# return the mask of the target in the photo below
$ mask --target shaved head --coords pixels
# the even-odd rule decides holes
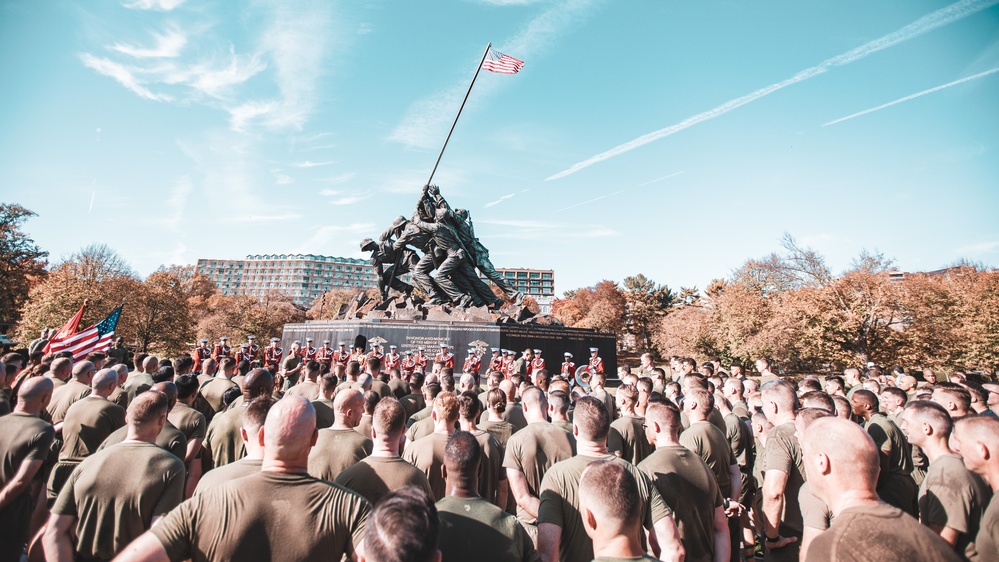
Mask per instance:
[[[96,369],[95,365],[89,361],[82,361],[73,365],[72,372],[73,377],[85,383],[89,384],[90,378]]]
[[[798,396],[793,387],[788,383],[782,380],[777,380],[768,382],[761,387],[761,397],[764,407],[764,411],[772,423],[773,421],[772,416],[783,414],[793,414],[799,407]]]
[[[641,523],[640,517],[642,504],[636,479],[626,467],[625,463],[610,461],[597,461],[589,464],[582,473],[579,484],[579,500],[581,508],[590,512],[599,525],[606,525],[608,534],[627,534],[636,531]],[[587,527],[587,533],[592,531]],[[588,517],[584,514],[584,520]]]
[[[167,398],[169,402],[169,407],[171,410],[176,403],[178,398],[178,390],[176,386],[173,382],[161,382],[153,385],[150,389],[163,393]]]
[[[265,464],[272,464],[298,460],[307,464],[308,453],[317,437],[315,408],[306,398],[298,396],[287,396],[274,404],[267,413],[264,430]]]
[[[265,369],[254,369],[248,372],[243,382],[243,393],[245,398],[251,399],[266,395],[272,395],[274,387],[274,381],[273,374],[269,371]]]
[[[875,489],[879,472],[879,452],[870,435],[858,424],[835,417],[823,417],[812,422],[805,431],[802,443],[803,461],[809,484],[816,496],[829,504],[835,514],[840,497],[856,493],[876,498]]]
[[[19,389],[18,396],[18,401],[15,407],[16,410],[34,415],[38,415],[41,411],[47,407],[50,401],[54,386],[54,384],[50,378],[44,377],[33,377],[26,380]]]
[[[117,386],[119,376],[116,370],[108,368],[109,369],[102,369],[95,374],[91,382],[91,387],[94,393],[102,393]]]
[[[953,427],[953,423],[950,416],[944,407],[932,401],[926,400],[920,400],[908,404],[902,415],[902,428],[906,436],[913,445],[921,445],[929,435],[935,435],[946,440],[950,437]]]
[[[994,490],[999,483],[999,420],[990,416],[971,416],[959,420],[955,425],[951,441],[954,450],[962,455],[966,468],[986,478]]]

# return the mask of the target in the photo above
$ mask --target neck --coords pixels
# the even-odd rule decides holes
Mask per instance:
[[[480,498],[477,488],[479,487],[475,477],[469,479],[459,478],[448,478],[446,482],[446,487],[447,495],[462,498]]]
[[[645,555],[645,551],[641,546],[637,538],[637,532],[630,533],[620,533],[606,538],[599,535],[593,536],[593,545],[594,557],[623,558],[637,558]]]
[[[462,431],[471,432],[479,431],[476,425],[474,419],[470,420],[460,419],[459,422]]]
[[[389,439],[385,439],[380,436],[373,440],[373,448],[370,456],[375,457],[399,457],[398,450],[398,436]]]
[[[267,456],[265,450],[261,470],[266,471],[284,473],[307,473],[308,459],[307,455],[301,458],[285,459],[281,459]]]
[[[935,461],[942,456],[955,453],[950,448],[946,439],[940,438],[931,438],[933,437],[927,439],[923,444],[919,445],[931,463]]]
[[[548,420],[545,414],[541,412],[534,410],[525,411],[525,417],[528,423],[547,422]]]
[[[40,403],[32,402],[25,402],[22,400],[16,404],[13,411],[20,414],[38,417],[42,409]]]
[[[834,516],[838,516],[845,509],[858,506],[871,506],[876,505],[879,501],[877,493],[873,491],[873,485],[870,490],[854,489],[843,489],[843,487],[838,488],[838,492],[827,499],[828,505]]]
[[[608,454],[608,451],[605,440],[601,442],[595,442],[582,439],[581,437],[577,436],[577,455],[584,456],[604,456]]]
[[[490,409],[489,412],[489,420],[487,421],[503,421],[502,417],[503,416],[494,410]]]
[[[779,412],[773,416],[775,417],[771,422],[775,427],[789,422],[794,422],[796,418],[795,414],[791,412]]]
[[[434,433],[450,435],[454,434],[454,424],[444,421],[435,422],[435,429]]]
[[[151,443],[155,443],[158,432],[154,432],[155,427],[140,427],[129,424],[125,441],[135,441]]]
[[[246,446],[246,455],[244,458],[253,460],[264,459],[264,452],[262,447],[254,446],[255,447]]]
[[[657,449],[660,448],[675,447],[680,445],[677,438],[675,438],[671,435],[664,433],[658,433],[655,437],[655,444]]]
[[[687,413],[689,419],[691,423],[707,421],[707,417],[708,416],[696,411],[688,410]]]
[[[335,416],[335,420],[330,429],[347,430],[352,430],[357,425],[351,425],[347,422],[350,422],[344,418],[339,416]]]

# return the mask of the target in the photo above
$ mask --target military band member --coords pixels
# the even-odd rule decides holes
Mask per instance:
[[[591,356],[588,365],[591,372],[596,373],[603,374],[605,373],[603,360],[598,356],[599,348],[591,347],[590,350]]]
[[[356,346],[352,348],[348,361],[354,361],[362,365],[365,363],[367,356],[364,350],[364,346],[363,345],[359,347]]]
[[[400,373],[405,377],[411,376],[415,370],[417,364],[412,354],[412,350],[407,350],[404,357],[400,360]]]
[[[247,348],[247,352],[251,358],[248,360],[252,363],[258,359],[260,348],[256,343],[256,337],[251,334],[248,338]]]
[[[441,352],[436,355],[434,359],[435,362],[452,369],[454,368],[454,354],[450,352],[448,344],[442,342],[441,347]]]
[[[310,361],[315,361],[316,354],[318,350],[312,345],[313,341],[313,338],[306,338],[306,346],[300,350],[298,354],[302,359],[304,364]]]
[[[572,361],[573,357],[573,354],[569,352],[564,352],[564,360],[561,366],[561,374],[566,375],[570,377],[574,375],[576,368],[576,364]]]
[[[219,344],[215,345],[211,357],[217,362],[226,357],[232,357],[232,348],[227,343],[228,338],[224,336],[220,338]]]
[[[332,363],[335,365],[341,365],[345,366],[350,359],[350,352],[346,348],[346,343],[343,341],[338,341],[338,350],[334,351],[332,357]]]
[[[425,347],[419,347],[418,352],[414,359],[417,367],[420,371],[425,373],[427,370],[427,365],[429,361],[429,356],[425,355]]]
[[[481,359],[475,352],[475,348],[468,348],[468,356],[465,361],[463,367],[463,372],[475,375],[478,375],[481,365]]]
[[[192,355],[195,362],[193,371],[201,373],[203,362],[212,357],[213,349],[209,344],[209,338],[202,338],[200,341],[201,345],[195,349]]]
[[[542,351],[539,349],[533,349],[535,357],[529,364],[529,374],[534,373],[538,371],[546,368],[546,364],[544,359],[541,356]]]
[[[500,356],[500,352],[499,348],[491,347],[492,356],[488,366],[488,370],[493,371],[501,371],[502,367],[502,360]]]
[[[382,352],[380,344],[376,343],[372,343],[371,346],[372,350],[368,353],[366,358],[376,358],[379,360],[381,367],[384,367],[383,359],[385,354]]]
[[[278,344],[281,340],[275,336],[270,339],[271,345],[265,349],[264,356],[264,366],[269,367],[272,365],[279,367],[284,354],[283,349]]]
[[[390,371],[399,368],[401,357],[398,353],[396,345],[389,345],[389,353],[384,356],[382,360],[382,369],[385,371]]]
[[[330,346],[330,340],[324,340],[322,347],[317,350],[315,361],[321,365],[325,365],[329,369],[332,365],[334,351]]]
[[[243,362],[252,363],[253,357],[249,349],[249,344],[244,343],[240,345],[240,349],[236,355],[237,362]]]

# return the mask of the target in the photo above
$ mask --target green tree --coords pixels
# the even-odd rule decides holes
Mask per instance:
[[[0,288],[0,332],[6,332],[20,320],[22,307],[29,297],[30,289],[44,278],[47,252],[42,251],[39,247],[20,227],[29,218],[36,216],[35,213],[17,204],[0,203]],[[34,333],[31,338],[38,336]]]

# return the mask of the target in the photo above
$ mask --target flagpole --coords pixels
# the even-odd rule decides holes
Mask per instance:
[[[484,62],[491,48],[491,41],[487,46],[484,52],[470,84],[446,138],[430,175],[426,184],[430,184],[443,155],[445,149],[454,130],[461,113]]]

